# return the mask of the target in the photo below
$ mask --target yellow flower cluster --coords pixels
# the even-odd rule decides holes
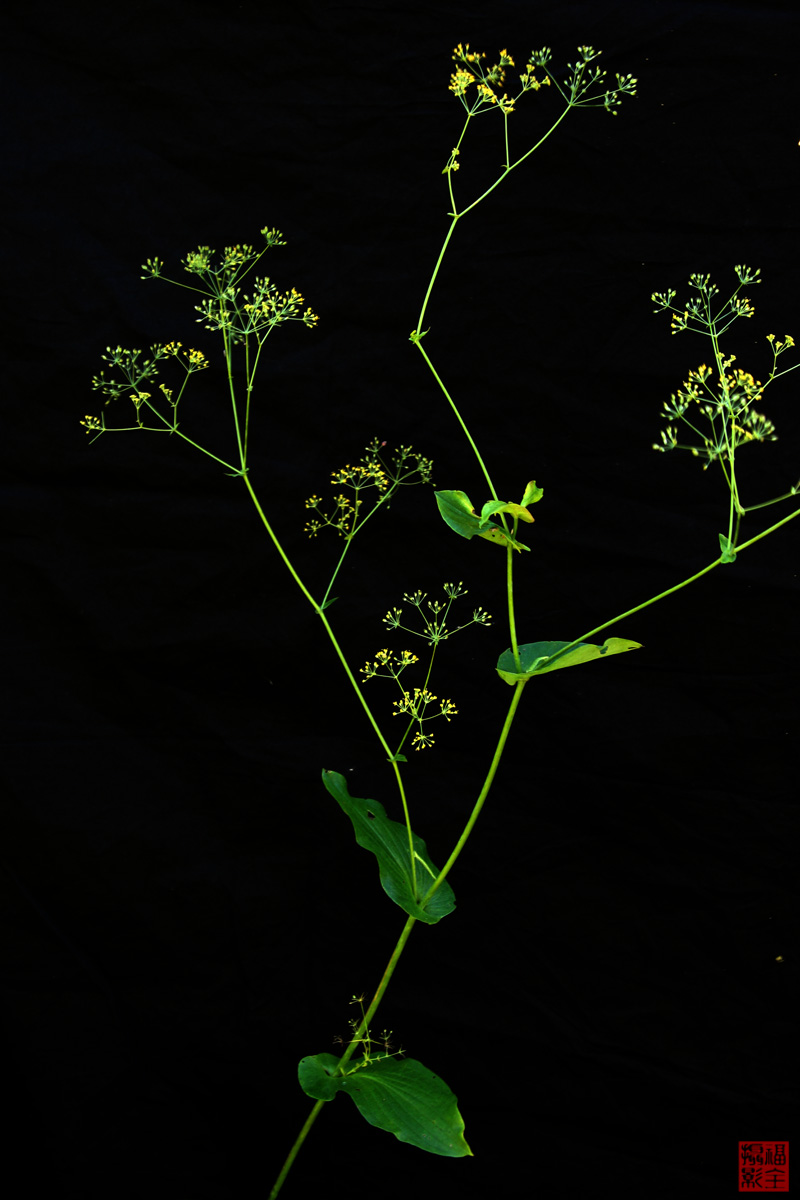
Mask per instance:
[[[763,395],[763,384],[755,380],[753,375],[740,369],[736,369],[732,372],[720,377],[720,383],[729,401],[736,401],[743,400],[748,404],[761,399]]]
[[[183,261],[184,268],[187,272],[197,274],[202,274],[209,268],[213,251],[209,246],[200,246],[197,250],[189,253]]]
[[[464,45],[460,43],[454,49],[452,57],[457,65],[450,78],[449,90],[462,101],[470,86],[475,83],[480,103],[498,106],[506,115],[513,112],[517,98],[508,96],[506,92],[499,94],[499,90],[504,85],[507,67],[514,67],[514,60],[506,49],[500,50],[498,61],[486,70],[480,62],[487,57],[485,53],[472,51],[468,43]],[[520,77],[523,91],[538,90],[544,84],[549,85],[550,79],[546,74],[542,82],[535,77],[535,62],[527,63],[524,72]],[[458,169],[452,158],[448,170]]]
[[[169,357],[179,358],[181,352],[188,363],[190,372],[206,368],[209,364],[203,352],[191,348],[187,351],[182,351],[182,341],[172,341],[165,344],[156,344],[151,348],[154,355],[154,361]]]
[[[789,335],[786,335],[784,342],[776,341],[774,333],[766,336],[771,344],[776,356],[784,349],[794,347],[795,343],[793,338]]]
[[[399,487],[419,483],[430,483],[433,462],[415,451],[409,446],[399,446],[387,462],[382,453],[387,443],[375,437],[368,445],[360,463],[347,465],[331,473],[331,483],[351,489],[356,494],[353,502],[344,495],[336,496],[336,509],[330,517],[319,510],[322,500],[315,494],[305,501],[305,507],[315,509],[320,520],[313,520],[304,527],[309,536],[315,536],[325,525],[334,528],[350,539],[380,506],[388,505]],[[379,495],[373,497],[371,510],[365,515],[357,511],[364,505],[359,493],[372,487]]]
[[[264,322],[272,325],[284,320],[301,319],[307,326],[312,327],[318,323],[319,317],[309,307],[300,317],[300,309],[305,300],[302,294],[294,287],[284,294],[278,292],[265,280],[258,293],[254,298],[255,303],[245,303],[242,309],[251,316],[251,320],[257,323]]]
[[[343,484],[351,486],[357,489],[362,487],[371,485],[377,487],[379,491],[384,491],[389,485],[388,477],[379,464],[373,461],[369,461],[365,464],[348,465],[332,473],[331,480],[332,484]]]
[[[376,677],[380,677],[397,679],[400,673],[407,667],[419,661],[418,656],[407,650],[403,650],[399,654],[395,654],[386,648],[376,652],[374,659],[366,663],[360,670],[364,677],[365,681]]]
[[[314,537],[322,528],[331,527],[337,530],[341,536],[348,537],[352,535],[354,528],[354,519],[362,502],[358,499],[351,501],[349,497],[344,494],[339,494],[334,498],[335,508],[332,516],[327,516],[319,511],[319,506],[322,502],[320,497],[315,495],[305,500],[305,507],[315,509],[320,519],[313,519],[304,525],[304,530],[309,537]]]
[[[444,716],[449,722],[453,715],[457,715],[458,711],[454,703],[450,700],[439,700],[439,712],[426,716],[426,708],[439,699],[425,687],[421,688],[415,687],[413,693],[404,691],[400,700],[394,702],[395,711],[393,715],[407,714],[419,723],[419,728],[411,742],[415,750],[421,750],[434,744],[434,737],[423,730],[423,722],[433,719],[437,716]]]

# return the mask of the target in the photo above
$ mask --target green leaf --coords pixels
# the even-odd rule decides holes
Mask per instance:
[[[322,776],[325,787],[352,820],[358,844],[376,855],[379,865],[381,885],[388,896],[406,912],[424,923],[434,924],[455,909],[455,896],[446,879],[424,905],[419,901],[439,873],[427,854],[425,841],[412,833],[417,887],[417,895],[414,894],[409,854],[409,840],[406,826],[388,818],[382,805],[378,801],[359,799],[350,795],[344,777],[339,773],[323,770]]]
[[[480,520],[482,525],[488,521],[489,517],[499,512],[507,512],[517,519],[521,519],[528,523],[533,523],[534,519],[527,509],[512,502],[490,501],[483,505]]]
[[[529,481],[526,487],[521,503],[524,506],[538,502],[543,497],[543,489],[537,485],[535,481]]]
[[[456,1096],[440,1078],[416,1060],[391,1057],[372,1059],[365,1064],[348,1064],[345,1075],[337,1075],[340,1060],[333,1055],[324,1053],[304,1058],[299,1064],[298,1077],[302,1088],[312,1099],[331,1100],[339,1090],[350,1096],[368,1123],[394,1134],[398,1139],[432,1153],[450,1157],[472,1156],[472,1152],[464,1138],[464,1122],[458,1109]]]
[[[504,507],[504,511],[508,512],[514,517],[527,523],[533,523],[534,519],[526,507],[509,501]]]
[[[464,492],[458,490],[452,491],[437,491],[435,495],[440,514],[448,526],[461,536],[470,539],[481,532],[481,524],[469,499]]]
[[[485,525],[494,514],[506,510],[506,505],[504,501],[488,501],[483,505],[479,521],[481,526]]]
[[[722,563],[730,563],[735,561],[737,556],[733,544],[726,535],[719,533],[719,539],[720,547],[722,552],[721,559]]]
[[[512,649],[507,650],[499,657],[496,669],[501,678],[510,684],[556,670],[580,664],[604,656],[617,654],[640,648],[642,644],[624,639],[612,637],[607,639],[602,646],[586,643],[578,643],[558,658],[558,651],[571,644],[566,641],[543,641],[519,646],[520,670],[517,670]]]
[[[333,1100],[341,1088],[344,1077],[336,1077],[340,1059],[329,1053],[322,1053],[317,1055],[304,1057],[298,1065],[298,1080],[303,1091],[312,1098],[327,1101]]]
[[[525,550],[530,552],[530,547],[518,541],[497,526],[489,526],[488,528],[481,531],[478,536],[501,545],[506,546],[510,544],[512,548],[518,551]]]
[[[475,536],[506,546],[510,543],[515,550],[527,550],[531,548],[518,542],[496,525],[487,524],[488,515],[478,517],[469,499],[463,491],[439,491],[435,493],[440,513],[447,525],[461,536],[470,539]],[[484,507],[484,514],[494,506],[495,511],[510,510],[510,506],[502,502],[489,501]]]

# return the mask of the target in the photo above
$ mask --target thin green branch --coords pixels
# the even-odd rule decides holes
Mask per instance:
[[[467,842],[488,796],[503,754],[508,736],[527,680],[523,679],[516,683],[513,696],[495,750],[490,767],[478,797],[468,820],[450,856],[423,899],[423,905],[427,903],[447,877]]]
[[[418,338],[416,344],[451,407],[476,457],[493,498],[498,501],[498,496],[486,466],[474,440],[449,392],[435,369],[429,357],[422,346]]]
[[[416,896],[416,872],[410,815],[399,765],[394,756],[366,700],[321,606],[313,597],[306,587],[284,550],[261,506],[246,472],[242,477],[261,520],[268,534],[285,565],[295,582],[321,620],[329,639],[351,685],[394,771],[403,809],[408,838],[413,891]]]

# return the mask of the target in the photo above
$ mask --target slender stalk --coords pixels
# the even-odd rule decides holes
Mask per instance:
[[[508,541],[507,548],[507,593],[509,629],[512,651],[517,672],[521,672],[521,665],[517,638],[515,618],[513,582],[513,556],[514,552],[512,544]],[[515,516],[513,526],[513,537],[516,541],[518,519]]]
[[[416,343],[437,382],[450,405],[477,459],[494,500],[499,499],[488,471],[481,455],[456,405],[421,344],[418,339]]]
[[[734,547],[737,554],[769,535],[779,528],[800,515],[800,508],[794,512],[773,525],[748,541]]]
[[[228,383],[232,407],[233,418],[242,472],[246,472],[246,453],[243,443],[236,400],[235,387],[233,377],[233,360],[232,339],[229,329],[223,327],[224,353],[226,363]]]
[[[148,432],[154,432],[174,434],[192,446],[229,469],[231,473],[236,475],[240,473],[235,467],[198,444],[184,434],[176,427],[169,426],[165,421],[164,427],[152,427],[144,425],[125,427],[120,426],[102,431],[111,433],[137,431],[141,429]],[[162,414],[157,414],[163,420]]]
[[[237,470],[230,464],[221,459],[182,433],[178,428],[168,430],[177,434],[178,436],[191,445],[223,465],[230,468],[231,472],[238,474]]]
[[[447,248],[461,214],[453,213],[451,224],[446,235],[425,294],[417,323],[416,330],[419,337],[423,336],[423,325],[426,309]]]
[[[539,148],[561,123],[571,108],[576,106],[571,98],[562,113],[540,139],[514,163],[509,165],[507,115],[505,121],[505,139],[506,165],[498,179],[475,200],[459,212],[453,211],[451,223],[446,235],[425,294],[416,327],[411,339],[416,344],[453,411],[476,457],[494,499],[498,497],[485,463],[455,403],[421,344],[421,340],[424,335],[423,325],[426,311],[441,265],[458,221],[487,197],[517,167]],[[451,174],[448,170],[447,175],[451,199],[455,211]],[[468,114],[458,145],[462,142],[472,113]],[[506,523],[503,517],[504,528]]]
[[[322,608],[326,608],[331,589],[343,564],[348,551],[354,537],[375,514],[392,496],[396,489],[392,488],[390,492],[379,498],[372,510],[357,523],[357,508],[353,516],[353,526],[346,537],[345,546],[335,567],[328,584],[321,603]]]
[[[519,703],[527,680],[521,680],[516,683],[512,699],[494,754],[490,767],[472,812],[450,856],[423,899],[422,904],[426,903],[444,881],[460,855],[472,831],[492,786]]]
[[[572,107],[579,107],[570,102],[553,124],[539,140],[524,154],[515,162],[505,169],[498,179],[475,200],[458,214],[460,218],[473,209],[495,190],[511,172],[519,166],[544,143],[564,119]]]
[[[318,1100],[310,1112],[269,1194],[269,1200],[274,1200],[279,1194],[293,1164],[295,1159],[316,1119],[327,1100]]]
[[[771,500],[763,502],[753,505],[744,507],[742,512],[746,513],[754,511],[761,508],[767,507],[791,497],[797,495],[799,491],[795,488],[788,492]]]
[[[349,1045],[340,1059],[340,1070],[347,1064],[357,1047],[367,1034],[370,1024],[376,1013],[413,928],[418,921],[415,917],[409,916],[389,960],[377,989]]]
[[[432,291],[447,248],[455,229],[457,221],[478,205],[517,167],[539,148],[555,130],[566,116],[573,104],[569,103],[554,123],[532,147],[513,164],[505,166],[497,180],[470,204],[459,212],[452,212],[452,221],[445,238],[426,291],[416,328],[418,333],[422,335],[425,314]],[[465,134],[470,117],[468,117],[458,143],[459,148]],[[452,176],[448,171],[448,183]],[[454,199],[451,186],[451,200]]]
[[[289,559],[268,520],[259,502],[248,476],[244,474],[243,479],[258,513],[276,549],[300,590],[320,617],[337,654],[364,709],[383,747],[387,753],[387,757],[391,758],[391,751],[374,719],[331,628],[320,606],[308,590]]]
[[[368,705],[322,608],[308,590],[292,564],[270,524],[260,504],[246,472],[242,477],[257,511],[272,542],[297,585],[320,618],[333,647],[367,717],[393,768],[400,794],[408,837],[410,865],[414,894],[416,895],[416,872],[410,814],[398,762],[383,735]]]
[[[590,637],[617,622],[639,611],[680,590],[709,572],[722,563],[723,559],[719,557],[707,566],[680,583],[664,591],[644,602],[620,614],[589,631],[562,648],[553,658],[558,658],[579,643],[585,641]],[[737,556],[745,549],[753,545],[800,515],[800,508],[789,515],[747,541],[738,545],[734,544],[733,548]]]
[[[709,572],[723,562],[721,555],[710,564],[683,581],[640,604],[620,614],[587,632],[560,649],[549,661],[551,662],[564,654],[578,644],[584,642],[590,637],[617,622],[653,604],[671,594],[680,590]]]

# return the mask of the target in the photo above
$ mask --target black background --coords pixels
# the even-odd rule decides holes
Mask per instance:
[[[561,64],[584,42],[603,48],[603,65],[641,81],[615,120],[600,110],[578,112],[457,231],[426,317],[426,348],[462,407],[501,494],[516,499],[530,477],[546,488],[516,574],[520,639],[573,638],[699,570],[715,557],[727,510],[723,478],[685,455],[655,455],[661,404],[709,350],[653,313],[650,296],[702,271],[732,291],[735,262],[762,268],[753,321],[735,325],[728,348],[760,379],[770,370],[765,333],[800,335],[796,298],[800,136],[794,5],[690,3],[406,4],[129,3],[119,10],[30,5],[6,33],[5,439],[6,672],[3,933],[7,1166],[63,1195],[265,1196],[311,1103],[296,1085],[296,1062],[347,1032],[351,994],[374,988],[403,921],[319,778],[328,767],[399,816],[391,776],[316,619],[269,546],[241,483],[176,439],[120,433],[90,444],[78,420],[99,407],[90,383],[105,348],[179,339],[216,356],[182,404],[182,430],[227,458],[233,450],[218,346],[196,323],[189,294],[139,277],[146,256],[171,265],[199,244],[257,243],[264,224],[281,228],[289,245],[269,252],[266,269],[281,287],[297,286],[322,319],[316,331],[289,325],[271,339],[258,390],[250,478],[311,590],[323,589],[340,544],[303,537],[304,499],[376,435],[433,457],[435,485],[486,498],[468,447],[409,338],[448,222],[444,164],[461,128],[461,106],[446,90],[455,42],[518,57],[548,43]],[[798,529],[792,524],[694,585],[608,631],[643,642],[644,650],[531,683],[476,836],[451,877],[459,909],[436,928],[416,928],[377,1022],[456,1090],[474,1159],[436,1159],[364,1124],[344,1098],[324,1111],[283,1190],[287,1200],[345,1188],[351,1197],[445,1188],[460,1197],[601,1194],[720,1197],[736,1194],[737,1140],[790,1138],[796,1126],[798,959],[797,669]],[[503,556],[487,543],[462,542],[439,521],[430,489],[408,491],[354,543],[330,618],[355,666],[388,642],[380,617],[407,591],[461,578],[496,620],[443,645],[434,690],[457,701],[461,713],[406,770],[415,826],[441,863],[474,802],[511,694],[492,669],[503,648]],[[788,376],[763,401],[781,439],[740,456],[745,504],[783,492],[799,479],[797,376]],[[501,161],[500,124],[485,117],[462,152],[457,196],[474,197]],[[521,150],[547,127],[555,96],[530,95],[511,125]],[[792,510],[785,505],[746,518],[745,537]],[[390,690],[375,682],[369,695],[388,718]]]

